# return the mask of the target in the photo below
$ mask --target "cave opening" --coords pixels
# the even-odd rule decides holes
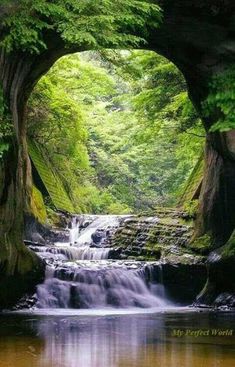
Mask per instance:
[[[196,207],[200,191],[203,173],[203,149],[205,138],[201,121],[188,97],[185,79],[175,65],[168,60],[152,51],[142,50],[106,50],[99,52],[91,51],[63,56],[36,85],[28,102],[27,115],[29,151],[32,163],[34,184],[42,193],[48,205],[58,210],[71,211],[71,205],[76,213],[115,214],[150,212],[158,207],[188,206],[189,211]]]

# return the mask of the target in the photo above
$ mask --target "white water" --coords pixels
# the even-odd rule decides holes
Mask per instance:
[[[106,215],[100,215],[98,216],[92,216],[94,220],[92,222],[77,238],[75,242],[76,242],[77,245],[82,245],[86,244],[90,245],[91,241],[91,237],[98,229],[107,230],[109,227],[112,228],[118,227],[121,219],[127,217],[127,216]]]
[[[45,259],[49,259],[51,258],[55,260],[97,260],[107,259],[109,254],[109,248],[101,248],[95,249],[88,246],[81,246],[79,247],[75,246],[71,246],[67,244],[58,243],[53,247],[33,247],[33,249],[37,251],[40,256]]]
[[[107,216],[88,216],[92,222],[84,229],[80,230],[81,223],[84,222],[85,216],[73,218],[70,231],[69,242],[61,243],[55,243],[55,246],[35,248],[39,255],[49,261],[46,278],[43,284],[38,286],[37,295],[38,298],[37,307],[45,309],[52,308],[74,309],[133,308],[152,308],[169,306],[169,302],[166,301],[161,266],[157,266],[150,263],[144,263],[132,261],[108,260],[110,249],[107,247],[101,247],[107,245],[107,230],[117,228],[123,217],[111,215]],[[102,238],[97,248],[93,246],[92,236],[96,233],[97,229],[102,234]]]
[[[71,222],[70,237],[70,241],[69,241],[71,245],[75,244],[79,236],[79,222],[77,218],[75,217],[73,217]]]
[[[116,307],[126,308],[131,307],[139,307],[143,308],[156,307],[162,307],[166,305],[166,301],[151,292],[146,283],[140,271],[128,269],[124,264],[120,269],[114,266],[106,267],[106,264],[100,265],[96,267],[88,264],[87,268],[76,267],[72,268],[59,268],[55,270],[52,278],[48,278],[42,285],[38,287],[38,307],[43,308],[93,308]]]
[[[124,215],[80,215],[82,216],[73,217],[71,223],[71,227],[69,233],[69,242],[56,242],[54,248],[51,247],[46,249],[37,249],[41,256],[45,258],[49,258],[52,256],[49,254],[54,254],[57,259],[80,260],[97,260],[108,259],[109,253],[109,248],[95,248],[89,247],[93,244],[92,237],[97,231],[101,230],[104,232],[109,229],[113,229],[118,227],[122,219],[129,217]],[[87,221],[92,221],[85,229],[80,229],[81,224]],[[106,237],[104,233],[104,239]],[[102,246],[102,239],[101,244]]]
[[[92,235],[98,230],[106,230],[109,228],[114,228],[119,226],[121,220],[131,216],[123,215],[80,215],[82,216],[73,217],[71,221],[71,225],[69,238],[69,242],[62,244],[82,246],[86,245],[90,245],[92,241]],[[82,223],[87,221],[92,221],[86,228],[80,231],[80,227]],[[62,243],[56,243],[56,245],[60,245]]]

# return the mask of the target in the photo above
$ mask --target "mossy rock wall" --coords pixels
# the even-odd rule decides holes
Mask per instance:
[[[8,308],[12,306],[26,293],[35,291],[36,285],[43,281],[45,273],[45,264],[43,260],[30,250],[17,238],[11,240],[15,243],[14,247],[9,240],[6,248],[2,243],[0,257],[0,310]]]
[[[33,186],[32,190],[31,203],[31,208],[33,215],[36,219],[38,221],[42,224],[44,224],[46,223],[47,215],[46,208],[44,202],[43,197],[41,193],[36,187],[37,186]]]
[[[56,209],[72,213],[75,212],[73,204],[67,193],[59,176],[56,172],[51,163],[44,149],[40,146],[31,140],[28,141],[29,151],[30,157],[44,185]],[[40,212],[40,216],[44,216],[41,210]],[[37,192],[36,194],[37,198],[38,196]]]
[[[200,194],[200,191],[202,183],[204,170],[204,152],[200,157],[191,174],[186,183],[184,188],[183,193],[179,201],[178,206],[181,207],[193,200],[198,199]]]
[[[117,252],[117,256],[124,259],[133,259],[154,261],[156,260],[165,261],[169,263],[180,263],[191,264],[198,263],[204,260],[200,254],[195,254],[189,247],[190,241],[192,234],[192,227],[191,222],[185,221],[183,212],[165,208],[161,208],[160,212],[154,217],[138,217],[134,216],[124,220],[122,224],[114,234],[111,240],[111,245]]]
[[[207,282],[201,293],[198,296],[196,304],[205,304],[214,306],[218,307],[223,306],[235,308],[235,277],[233,276],[234,272],[235,264],[235,230],[226,244],[217,249],[213,251],[209,254],[207,262],[208,272]]]

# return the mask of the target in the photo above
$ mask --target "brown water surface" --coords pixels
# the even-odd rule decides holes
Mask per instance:
[[[235,367],[235,314],[230,312],[217,313],[213,312],[192,312],[188,311],[139,314],[122,314],[102,315],[94,313],[87,315],[56,315],[14,314],[0,314],[0,367],[161,367]],[[222,333],[223,335],[212,335]]]

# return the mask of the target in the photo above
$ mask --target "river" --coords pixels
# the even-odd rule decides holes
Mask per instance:
[[[152,313],[147,312],[135,314],[127,310],[109,314],[106,310],[94,312],[94,310],[72,314],[56,311],[53,316],[41,311],[41,315],[27,313],[7,314],[0,317],[1,326],[0,331],[0,367],[6,367],[223,367],[234,367],[235,355],[235,336],[230,336],[174,336],[177,331],[202,331],[211,333],[215,330],[235,330],[235,314],[229,313],[200,312],[187,310],[170,310],[164,312]]]

